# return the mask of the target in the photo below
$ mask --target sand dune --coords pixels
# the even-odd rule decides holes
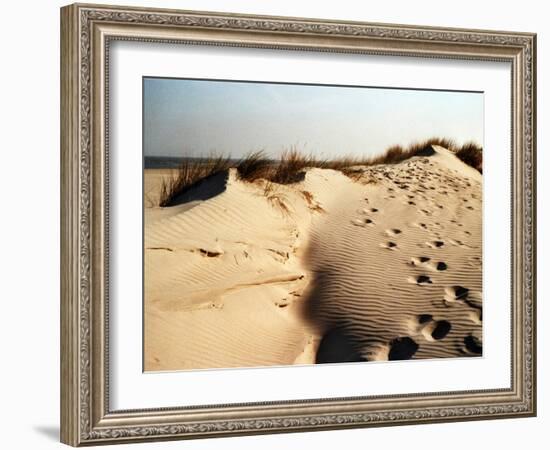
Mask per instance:
[[[459,161],[450,151],[434,146],[434,155],[411,158],[398,164],[358,168],[363,174],[352,180],[339,172],[326,169],[309,169],[303,181],[290,185],[275,185],[260,181],[249,183],[240,181],[233,170],[227,175],[221,194],[204,201],[191,201],[164,209],[154,206],[161,178],[170,172],[145,171],[145,370],[169,370],[394,359],[475,356],[481,354],[482,331],[481,208],[482,208],[481,173]]]
[[[357,350],[357,359],[388,359],[393,349],[411,353],[416,358],[449,357],[474,353],[466,343],[469,339],[481,340],[481,175],[455,158],[450,152],[438,147],[436,155],[411,159],[395,166],[379,166],[368,169],[367,173],[377,181],[363,189],[353,186],[345,193],[346,202],[335,206],[313,230],[307,261],[314,275],[308,306],[310,314],[330,330],[338,330]],[[322,343],[331,348],[330,338]]]

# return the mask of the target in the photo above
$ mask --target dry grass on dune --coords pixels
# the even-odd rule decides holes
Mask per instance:
[[[457,145],[455,141],[451,139],[438,137],[432,137],[424,141],[419,144],[413,144],[413,146],[423,146],[425,147],[429,145],[436,145],[440,146],[449,150],[457,149]]]
[[[442,138],[438,138],[434,137],[420,144],[420,146],[433,145],[438,145],[447,149],[455,153],[456,156],[462,161],[482,173],[483,149],[476,143],[472,141],[466,143],[459,147],[453,140]]]
[[[280,160],[276,161],[268,158],[263,150],[253,151],[238,161],[233,161],[230,157],[215,155],[197,160],[184,160],[177,170],[175,176],[162,183],[159,205],[164,207],[173,205],[177,198],[203,181],[230,169],[235,168],[240,179],[244,181],[251,182],[262,179],[270,183],[283,184],[289,184],[297,182],[303,179],[304,169],[311,167],[327,167],[324,161],[316,160],[313,156],[303,154],[293,147],[282,155]]]
[[[444,138],[433,137],[424,141],[414,143],[405,149],[398,145],[390,147],[383,155],[372,159],[365,165],[384,164],[395,164],[414,156],[421,156],[427,154],[433,145],[441,146],[453,152],[462,161],[482,173],[482,147],[473,142],[469,142],[459,147],[454,140]]]
[[[175,176],[162,183],[161,188],[159,206],[172,206],[175,199],[180,195],[207,179],[224,172],[232,167],[230,158],[225,156],[216,156],[212,156],[198,160],[184,160],[179,167]]]
[[[449,139],[439,138],[434,137],[420,142],[416,142],[405,148],[399,145],[395,145],[387,149],[385,153],[377,157],[370,159],[367,165],[388,164],[396,164],[414,156],[430,155],[432,145],[437,145],[449,149],[457,148],[455,142]]]
[[[291,150],[286,151],[282,154],[281,159],[277,163],[274,170],[270,176],[269,181],[280,184],[291,184],[302,180],[305,168],[316,167],[325,167],[324,162],[317,160],[311,155],[305,155],[301,153],[293,147]]]
[[[482,174],[483,159],[483,155],[482,148],[472,142],[470,142],[465,144],[459,149],[454,153],[458,158],[467,164],[476,169]]]
[[[482,148],[471,141],[459,148],[451,139],[434,137],[421,142],[414,143],[407,148],[397,145],[388,148],[382,155],[372,158],[365,158],[350,156],[341,157],[333,160],[319,159],[310,154],[305,154],[293,147],[283,153],[280,160],[273,160],[268,158],[263,150],[254,151],[236,162],[227,156],[214,155],[196,160],[185,160],[179,167],[175,176],[162,184],[159,206],[172,206],[177,198],[203,181],[207,179],[225,172],[231,168],[235,168],[240,179],[244,181],[251,182],[262,179],[271,184],[290,184],[302,181],[306,168],[320,168],[336,170],[355,180],[362,177],[363,173],[359,166],[369,166],[383,164],[396,164],[414,156],[426,156],[432,153],[431,145],[437,145],[446,148],[455,153],[457,157],[467,164],[482,172]]]
[[[258,150],[250,153],[239,161],[236,166],[237,172],[241,179],[251,182],[261,179],[269,179],[273,170],[274,162],[266,157],[264,150]]]
[[[284,151],[279,160],[273,160],[268,158],[263,150],[252,152],[237,162],[236,167],[239,178],[244,181],[253,182],[260,179],[279,184],[291,184],[300,181],[303,177],[304,170],[311,167],[328,168],[326,161],[317,159],[312,155],[303,153],[294,147],[292,147],[288,150]]]

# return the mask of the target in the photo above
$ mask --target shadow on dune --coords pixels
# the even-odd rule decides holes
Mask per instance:
[[[414,155],[417,156],[431,156],[435,154],[436,152],[431,145],[430,145],[420,150]]]
[[[369,361],[362,351],[366,346],[365,336],[357,335],[349,326],[355,319],[353,313],[334,308],[333,300],[327,292],[331,291],[331,286],[338,275],[336,269],[332,270],[326,266],[321,270],[312,270],[314,275],[309,287],[309,291],[305,302],[304,319],[311,323],[316,329],[322,330],[323,335],[316,356],[316,363],[336,363],[365,362]],[[387,360],[410,360],[419,349],[419,344],[407,335],[393,339],[387,343],[388,349]],[[450,324],[446,321],[442,321],[441,329],[436,328],[434,338],[438,339],[450,329]],[[306,262],[309,258],[315,250],[310,248],[307,252]],[[470,352],[478,352],[469,340]]]
[[[360,355],[360,354],[354,346],[348,334],[342,328],[334,328],[327,332],[322,338],[316,357],[316,364],[325,363],[360,362],[367,360]]]
[[[212,198],[222,193],[226,190],[227,183],[229,176],[229,171],[224,171],[201,180],[181,194],[173,198],[166,206],[175,206],[194,201],[204,201]]]
[[[336,317],[326,311],[327,292],[333,278],[333,273],[327,266],[321,270],[312,270],[313,278],[310,283],[303,313],[303,318],[307,321],[314,327],[322,332],[322,338],[317,352],[316,359],[316,364],[333,363],[363,362],[367,360],[361,354],[359,349],[353,337],[346,329],[345,317]],[[315,249],[309,247],[305,254],[305,262],[310,261]]]

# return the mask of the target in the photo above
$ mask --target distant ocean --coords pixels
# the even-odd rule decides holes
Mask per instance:
[[[144,156],[144,169],[160,169],[175,168],[179,167],[186,158],[182,157],[175,157],[153,156]]]
[[[204,160],[204,158],[190,157],[183,157],[161,156],[144,156],[144,169],[169,169],[178,168],[182,162],[187,161],[197,161]],[[239,160],[235,159],[231,161],[237,162]]]

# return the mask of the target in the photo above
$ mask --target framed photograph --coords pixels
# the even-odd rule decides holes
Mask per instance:
[[[536,414],[535,289],[536,36],[531,33],[443,28],[75,4],[61,9],[61,223],[62,227],[61,332],[61,441],[72,446],[145,441],[532,416]]]

